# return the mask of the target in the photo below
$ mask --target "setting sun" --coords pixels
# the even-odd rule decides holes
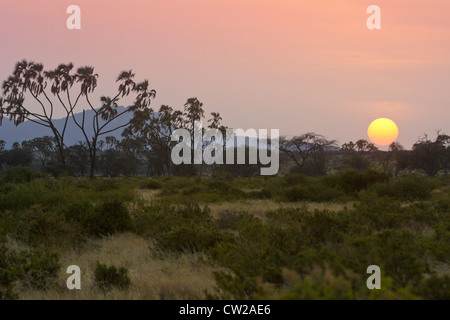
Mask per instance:
[[[389,145],[397,139],[399,134],[399,131],[397,126],[391,119],[381,118],[376,120],[371,123],[368,129],[368,135],[371,141],[376,144],[381,146],[385,146]]]

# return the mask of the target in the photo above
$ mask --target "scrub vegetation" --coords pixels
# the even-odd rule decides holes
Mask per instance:
[[[375,169],[363,171],[348,169],[327,176],[313,177],[300,174],[288,174],[276,177],[235,178],[227,175],[197,177],[121,178],[99,178],[91,180],[79,177],[49,178],[25,168],[13,168],[5,171],[0,180],[0,299],[450,299],[450,180],[448,176],[434,178],[416,174],[406,174],[396,178]],[[70,291],[66,286],[66,267],[74,264],[81,268],[82,289]],[[368,265],[379,265],[382,272],[382,290],[367,290]]]

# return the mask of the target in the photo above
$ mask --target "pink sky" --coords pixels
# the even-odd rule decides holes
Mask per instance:
[[[148,78],[158,95],[153,104],[156,109],[162,104],[167,104],[180,109],[187,98],[195,96],[204,102],[206,110],[220,112],[226,125],[236,128],[279,128],[282,135],[293,135],[313,131],[344,142],[367,137],[366,130],[371,121],[380,117],[390,118],[398,124],[400,131],[399,141],[409,149],[419,135],[439,129],[450,132],[450,0],[398,0],[231,0],[41,0],[37,1],[15,0],[2,4],[0,12],[1,47],[0,80],[4,80],[12,71],[15,63],[23,58],[44,63],[47,68],[55,68],[59,63],[74,62],[76,66],[93,65],[100,75],[98,95],[113,95],[116,88],[114,79],[121,70],[133,69],[138,79]],[[66,8],[73,3],[80,6],[82,14],[82,31],[69,31],[66,27]],[[374,3],[381,7],[382,30],[368,30],[366,26],[366,7]]]

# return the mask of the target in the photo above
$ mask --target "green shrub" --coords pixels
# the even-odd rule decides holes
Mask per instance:
[[[300,282],[293,285],[280,296],[276,298],[283,300],[352,300],[356,298],[356,293],[353,287],[353,284],[351,280],[347,279],[342,275],[336,276],[329,272],[325,273],[317,274],[310,276],[305,276]]]
[[[235,230],[239,227],[239,222],[242,218],[242,214],[238,214],[233,212],[229,212],[228,211],[220,213],[218,220],[218,225],[220,229],[228,229]]]
[[[18,297],[17,293],[14,292],[14,287],[15,283],[18,278],[17,274],[15,271],[15,257],[14,252],[12,252],[2,244],[0,242],[0,300],[10,300],[17,299]]]
[[[129,270],[124,267],[117,267],[113,265],[109,266],[105,264],[101,264],[101,263],[97,261],[96,268],[94,272],[95,282],[98,287],[103,290],[108,290],[112,288],[112,287],[116,287],[120,289],[125,289],[129,287],[131,283],[131,280],[129,276]]]
[[[162,183],[153,179],[149,179],[142,182],[140,184],[140,188],[143,189],[155,190],[162,189],[163,185]]]
[[[449,214],[450,212],[450,190],[448,191],[439,193],[436,197],[433,198],[433,204],[436,211],[439,212]]]
[[[112,179],[106,178],[102,178],[100,179],[96,179],[92,181],[91,182],[91,188],[96,191],[99,192],[103,192],[107,191],[116,190],[120,188],[121,187],[119,179],[110,178]]]
[[[201,208],[198,204],[194,204],[175,206],[162,202],[154,202],[150,206],[142,205],[136,216],[136,224],[138,233],[156,240],[156,244],[162,249],[176,252],[189,251],[193,252],[198,251],[203,251],[213,246],[224,238],[224,234],[219,228],[217,223],[209,214],[209,208]]]
[[[4,171],[1,177],[1,183],[25,183],[30,182],[35,179],[43,177],[40,173],[32,171],[29,167],[12,167]]]
[[[424,244],[434,258],[445,263],[450,263],[450,221],[444,221],[437,224],[433,227],[435,233],[430,237],[425,239]]]
[[[405,201],[420,200],[430,199],[433,190],[437,185],[436,181],[430,178],[417,175],[409,175],[395,178],[388,182],[383,182],[375,184],[370,188],[374,191],[380,196],[386,196]]]
[[[336,199],[342,196],[342,192],[339,190],[331,188],[325,185],[319,184],[315,184],[311,185],[299,185],[288,188],[285,188],[284,194],[286,199],[293,202],[300,201],[327,202]]]
[[[346,248],[342,253],[341,260],[350,268],[354,268],[358,273],[364,272],[367,266],[374,264],[379,265],[385,274],[393,279],[396,287],[405,287],[409,285],[417,285],[422,279],[423,274],[429,271],[429,266],[426,261],[420,258],[424,253],[424,249],[414,235],[410,232],[406,230],[384,230],[371,236],[364,236],[352,239],[350,247]]]
[[[175,226],[168,232],[160,234],[157,238],[158,245],[161,249],[176,252],[183,252],[187,251],[192,252],[201,252],[216,245],[220,241],[222,240],[222,233],[216,228],[212,228],[212,226],[199,226],[195,224]]]
[[[54,285],[60,268],[59,258],[59,254],[46,250],[36,249],[18,252],[8,249],[2,244],[0,247],[0,300],[7,299],[17,299],[18,295],[14,291],[15,284],[19,281],[23,287],[29,287],[34,289],[43,290],[47,289]]]
[[[35,206],[13,216],[12,220],[16,227],[15,236],[18,240],[22,241],[33,247],[42,247],[69,246],[80,243],[83,239],[80,233],[80,226],[75,222],[67,222],[63,217],[51,212],[43,210],[40,206]]]
[[[111,199],[113,200],[105,201],[96,206],[91,214],[84,214],[81,223],[83,227],[89,235],[98,237],[111,235],[117,233],[133,230],[133,221],[129,212],[124,202],[117,199]]]
[[[21,281],[22,285],[31,287],[32,288],[40,290],[44,290],[54,285],[61,266],[59,262],[59,254],[51,251],[38,249],[36,249],[29,251],[24,251],[18,254],[17,258],[17,262],[19,270],[19,274],[21,274]]]
[[[400,226],[405,219],[405,215],[401,213],[401,205],[399,202],[387,197],[379,197],[375,192],[362,191],[359,196],[359,200],[355,205],[356,210],[355,215],[356,217],[360,218],[359,224],[366,224],[370,227],[375,230],[396,228]]]
[[[300,174],[289,174],[282,177],[282,184],[285,186],[289,187],[294,185],[305,184],[309,181],[309,179],[306,175]]]
[[[347,193],[355,193],[365,189],[376,183],[385,182],[389,180],[389,174],[373,169],[369,169],[363,172],[353,169],[345,169],[338,174],[334,177],[326,177],[324,180],[327,184],[333,187],[338,187],[342,190]]]
[[[220,291],[220,296],[213,298],[228,299],[237,299],[241,300],[248,299],[254,299],[258,295],[262,294],[263,291],[258,283],[257,279],[253,277],[237,276],[228,272],[218,271],[213,274],[214,275],[217,287]]]
[[[450,276],[445,276],[439,277],[434,275],[427,279],[422,281],[418,288],[418,294],[422,297],[426,299],[433,300],[450,300]]]
[[[264,188],[264,189],[257,191],[251,191],[246,194],[246,197],[250,199],[271,199],[272,197],[272,193],[270,189]]]

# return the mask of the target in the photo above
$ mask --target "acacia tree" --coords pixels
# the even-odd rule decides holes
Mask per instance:
[[[389,146],[387,152],[379,151],[381,163],[383,168],[383,171],[387,173],[389,170],[390,165],[393,159],[396,161],[396,166],[395,175],[397,176],[401,168],[400,154],[405,150],[403,146],[400,143],[396,142],[392,142]]]
[[[342,149],[344,153],[348,156],[347,160],[347,164],[352,168],[360,170],[364,170],[368,168],[369,164],[368,156],[372,153],[378,151],[378,148],[372,143],[364,139],[360,139],[355,142],[351,141],[342,145]]]
[[[326,150],[336,146],[336,140],[327,140],[324,136],[314,133],[310,132],[299,136],[295,136],[291,138],[284,137],[280,138],[280,150],[287,155],[294,161],[298,168],[300,173],[301,172],[306,162],[310,158],[314,158],[314,162],[319,161],[319,153],[325,152]]]
[[[440,170],[448,170],[450,166],[450,136],[447,135],[438,131],[437,136],[435,141],[430,140],[426,134],[418,139],[418,141],[413,145],[412,158],[413,167],[424,171],[428,176],[436,176]]]
[[[31,62],[24,60],[17,63],[13,72],[2,85],[3,93],[3,98],[0,99],[0,126],[4,116],[7,116],[17,126],[27,121],[31,122],[50,129],[54,136],[62,165],[65,166],[64,141],[69,118],[73,109],[68,108],[63,104],[56,105],[50,98],[50,94],[48,91],[48,84],[54,81],[54,75],[62,73],[74,66],[72,65],[61,65],[56,69],[52,71],[44,71],[44,64]],[[60,113],[61,109],[65,112],[63,128],[57,128],[54,123],[53,117],[56,112]],[[72,79],[61,78],[59,87],[67,89],[71,84]],[[51,93],[54,93],[54,86],[51,86]]]

